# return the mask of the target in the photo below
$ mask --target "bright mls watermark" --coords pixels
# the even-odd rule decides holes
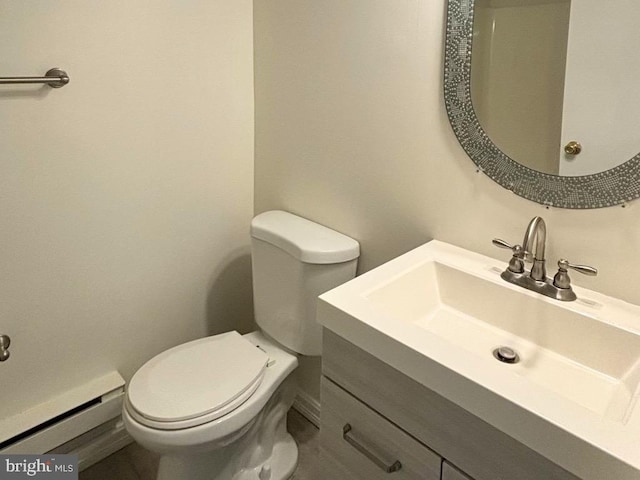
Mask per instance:
[[[45,455],[0,455],[0,480],[40,479],[55,480],[78,480],[78,460],[77,455],[63,455],[47,454]]]

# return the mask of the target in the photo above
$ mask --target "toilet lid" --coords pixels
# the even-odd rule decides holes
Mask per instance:
[[[269,355],[234,331],[182,344],[158,355],[141,367],[132,378],[127,391],[128,403],[138,413],[147,419],[159,422],[175,422],[197,418],[219,411],[227,413],[248,399],[263,378]]]

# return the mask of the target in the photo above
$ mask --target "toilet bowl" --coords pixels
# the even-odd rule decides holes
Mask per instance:
[[[244,335],[234,331],[192,341],[165,351],[150,360],[136,372],[128,385],[123,410],[124,425],[131,436],[144,447],[161,454],[157,480],[285,480],[292,475],[297,464],[297,445],[286,429],[286,415],[293,402],[297,387],[289,374],[299,365],[296,354],[317,355],[321,352],[321,330],[315,321],[315,301],[318,295],[354,277],[359,250],[358,242],[335,231],[285,212],[274,211],[258,215],[252,222],[252,260],[256,321],[261,330]]]
[[[158,479],[177,479],[208,478],[240,480],[245,478],[278,480],[289,478],[297,463],[297,449],[293,440],[286,430],[286,413],[292,404],[295,390],[288,375],[298,366],[297,358],[282,349],[258,331],[242,336],[235,332],[223,334],[194,341],[174,348],[180,349],[186,346],[195,347],[194,354],[199,354],[198,350],[214,347],[234,336],[259,351],[268,359],[258,385],[242,403],[231,411],[212,420],[202,421],[212,413],[203,414],[194,409],[192,421],[199,424],[188,427],[179,427],[181,420],[166,420],[163,426],[158,420],[148,418],[147,407],[151,410],[155,405],[146,405],[143,397],[138,400],[138,409],[132,406],[132,387],[138,387],[137,378],[132,379],[127,394],[123,411],[123,420],[128,433],[143,447],[161,454],[161,463]],[[166,370],[160,370],[151,373],[142,380],[152,389],[155,382],[171,381],[170,374],[165,377]],[[191,375],[194,382],[191,390],[182,390],[183,397],[199,386],[197,375]],[[169,363],[173,353],[172,349],[163,353]],[[184,407],[176,414],[176,418],[182,418],[187,411]],[[226,365],[216,364],[223,376]],[[258,476],[263,469],[270,471],[270,475]],[[182,388],[189,388],[188,382],[182,382]],[[212,477],[210,472],[217,472],[218,477]],[[176,404],[166,398],[167,405]],[[169,407],[166,412],[168,419],[171,414]],[[234,393],[229,391],[230,399]]]

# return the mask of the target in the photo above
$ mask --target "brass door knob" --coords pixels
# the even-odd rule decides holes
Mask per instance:
[[[3,362],[9,359],[10,354],[9,349],[8,351],[11,342],[10,337],[7,335],[2,334],[1,336],[0,334],[0,362]]]
[[[564,150],[565,153],[569,155],[577,155],[581,153],[582,148],[581,144],[575,141],[570,141],[569,143],[565,145]]]

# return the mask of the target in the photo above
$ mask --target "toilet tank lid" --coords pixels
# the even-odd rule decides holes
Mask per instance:
[[[303,218],[284,211],[276,211],[265,212],[256,216],[251,223],[251,236],[255,238],[269,243],[283,250],[304,263],[321,264],[341,263],[359,258],[359,242],[341,233]]]

